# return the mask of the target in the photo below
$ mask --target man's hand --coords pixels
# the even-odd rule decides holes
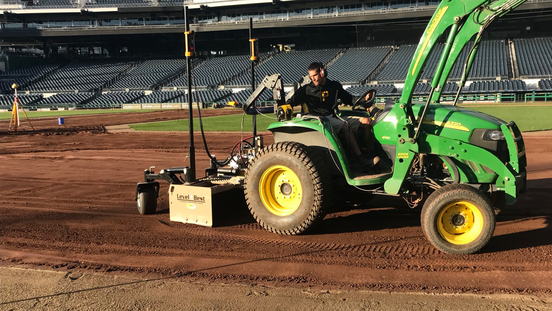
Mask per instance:
[[[365,97],[365,101],[369,102],[368,101],[370,100],[372,96],[372,92],[368,92],[370,93],[367,93]]]

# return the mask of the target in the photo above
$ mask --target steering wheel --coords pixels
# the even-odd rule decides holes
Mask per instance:
[[[366,109],[373,105],[375,101],[375,97],[377,92],[375,89],[371,89],[365,92],[352,103],[352,110],[361,110],[366,111]],[[363,101],[364,98],[371,93],[371,95],[370,100],[366,101]],[[364,109],[360,109],[361,106]]]

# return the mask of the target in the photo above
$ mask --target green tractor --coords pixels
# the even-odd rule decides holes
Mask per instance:
[[[495,214],[503,205],[515,203],[517,194],[525,192],[526,178],[526,159],[522,135],[514,122],[506,122],[486,114],[455,107],[484,31],[492,21],[519,6],[525,0],[507,1],[450,0],[442,1],[425,30],[410,66],[401,98],[398,102],[387,101],[384,109],[371,117],[379,156],[392,167],[388,172],[367,175],[350,165],[344,145],[333,131],[328,121],[323,118],[298,113],[290,115],[284,101],[280,100],[281,121],[271,124],[268,128],[273,134],[275,143],[260,149],[250,161],[246,170],[244,187],[246,200],[251,213],[262,227],[274,233],[290,235],[302,233],[321,221],[332,205],[335,192],[350,189],[366,193],[368,199],[375,194],[403,197],[413,207],[422,206],[421,221],[423,232],[431,243],[441,251],[454,254],[467,254],[476,252],[486,245],[493,234],[495,226]],[[439,37],[448,30],[446,43],[433,78],[427,103],[423,105],[411,103],[413,91],[430,53]],[[474,43],[470,51],[456,98],[452,105],[440,105],[440,95],[449,73],[462,49],[475,34]],[[358,103],[349,111],[340,114],[367,115],[366,109],[359,109]],[[255,112],[249,101],[244,110]]]
[[[144,171],[145,181],[138,184],[136,195],[139,212],[143,214],[155,213],[159,187],[158,179],[169,182],[170,220],[207,226],[213,226],[212,204],[215,194],[230,188],[243,189],[249,210],[261,227],[278,234],[289,235],[301,234],[319,223],[332,208],[336,194],[352,191],[363,196],[365,203],[375,195],[403,197],[412,208],[421,206],[421,222],[423,231],[429,241],[441,251],[453,254],[469,254],[479,251],[492,237],[495,226],[495,214],[505,204],[514,204],[517,196],[526,190],[526,158],[523,138],[515,122],[506,122],[486,114],[455,107],[485,30],[495,19],[513,10],[526,0],[443,0],[437,8],[422,37],[408,71],[402,95],[398,102],[387,101],[383,110],[371,116],[378,155],[389,165],[389,170],[368,175],[349,164],[347,150],[325,118],[294,112],[286,104],[280,75],[267,76],[243,106],[244,112],[255,115],[267,107],[256,107],[255,101],[265,88],[273,89],[278,108],[276,112],[280,120],[267,127],[273,134],[274,144],[263,146],[261,137],[256,135],[255,122],[252,142],[242,141],[235,145],[229,158],[220,162],[206,150],[212,162],[204,178],[195,179],[194,157],[190,157],[191,167],[170,168],[155,174],[151,168]],[[425,64],[438,39],[447,31],[446,42],[432,80],[430,93],[426,105],[412,104],[412,94]],[[473,37],[473,42],[467,58],[456,98],[452,104],[440,105],[441,93],[451,70],[461,51]],[[367,116],[367,110],[356,103],[351,110],[339,113]],[[194,155],[192,135],[190,135],[190,155]]]

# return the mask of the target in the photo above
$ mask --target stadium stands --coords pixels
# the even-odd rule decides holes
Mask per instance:
[[[231,94],[227,97],[221,102],[228,102],[232,101],[237,102],[243,104],[248,99],[252,92],[251,89],[244,89],[246,90],[241,90],[235,93]],[[257,100],[261,102],[266,101],[271,101],[273,98],[273,93],[271,90],[265,89],[261,94]]]
[[[81,60],[72,63],[52,73],[48,78],[32,84],[26,90],[47,92],[66,91],[77,91],[89,92],[99,89],[129,69],[135,63],[130,61],[102,60],[88,59],[90,60]]]
[[[147,60],[130,70],[109,88],[113,90],[146,90],[151,89],[173,76],[186,71],[186,59],[155,59],[153,60]]]
[[[415,88],[413,94],[418,95],[422,95],[429,94],[429,93],[431,89],[431,83],[418,83]],[[447,82],[444,87],[442,93],[443,94],[454,94],[457,92],[458,88],[458,84],[457,84],[453,82]]]
[[[25,88],[28,84],[41,78],[61,66],[61,64],[50,64],[34,66],[26,68],[15,70],[9,71],[4,73],[0,73],[0,90],[3,92],[12,92],[12,88],[11,88],[14,83],[18,84],[20,88]]]
[[[547,91],[552,91],[552,79],[542,79],[544,80],[540,80],[538,84],[540,90]]]
[[[197,90],[192,92],[192,99],[194,102],[211,103],[216,102],[230,95],[233,92],[230,90]],[[183,94],[184,95],[171,99],[166,102],[177,103],[188,103],[188,96]]]
[[[470,72],[468,76],[469,80],[475,79],[486,80],[499,78],[504,79],[508,78],[506,47],[503,40],[491,40],[481,42]],[[398,51],[389,59],[389,63],[384,68],[381,73],[376,76],[375,80],[386,82],[399,82],[404,81],[411,61],[416,49],[416,45],[406,45],[400,47]],[[435,72],[439,58],[444,48],[444,44],[437,44],[435,49],[431,53],[420,77],[421,80],[431,80]],[[473,44],[468,43],[459,56],[449,76],[449,80],[460,80],[463,69],[463,65]]]
[[[79,93],[59,93],[43,99],[38,102],[34,104],[35,106],[50,107],[56,107],[54,108],[63,107],[69,107],[73,108],[93,98],[94,93],[83,92]]]
[[[144,96],[144,92],[138,92],[134,91],[132,92],[111,92],[105,93],[91,101],[87,103],[80,106],[79,108],[90,109],[120,108],[122,104],[132,102],[143,96]]]
[[[137,99],[132,102],[135,103],[163,103],[168,102],[173,99],[184,95],[184,92],[180,91],[155,91],[143,97]]]
[[[331,75],[331,78],[344,83],[362,83],[371,74],[387,55],[391,51],[391,47],[374,47],[370,48],[353,48],[348,50],[327,68]]]
[[[535,38],[531,39],[513,39],[516,53],[516,60],[518,65],[520,77],[523,78],[548,78],[552,77],[552,38]]]
[[[43,98],[42,94],[38,95],[34,95],[20,94],[22,95],[18,95],[18,100],[20,104],[24,107],[30,108],[34,108],[35,103],[39,101]],[[14,103],[15,95],[0,95],[0,109],[6,109],[11,110],[11,107],[12,109]]]
[[[494,79],[498,78],[507,79],[508,75],[506,49],[505,42],[502,40],[491,40],[487,41],[482,41],[479,47],[479,50],[476,56],[468,77],[470,79]],[[471,43],[469,46],[464,48],[464,51],[471,47]],[[463,62],[467,55],[467,52],[465,57],[459,59]]]
[[[326,64],[336,57],[339,51],[338,49],[326,49],[322,50],[295,51],[280,53],[265,61],[255,68],[256,78],[258,84],[267,75],[278,73],[282,74],[283,84],[290,85],[298,81],[307,74],[307,69],[310,64],[315,61],[318,61]],[[243,86],[247,86],[251,85],[251,81],[250,72],[246,72],[226,83],[226,85]]]
[[[0,74],[0,84],[2,93],[12,93],[11,84],[16,83],[20,85],[20,102],[30,109],[45,107],[109,108],[118,107],[123,103],[184,103],[188,101],[184,92],[176,89],[186,87],[185,60],[180,58],[170,59],[152,59],[144,61],[108,59],[80,59],[65,65],[58,63],[30,67]],[[364,48],[334,49],[282,52],[274,54],[262,54],[262,60],[256,67],[257,84],[268,74],[280,73],[287,87],[305,75],[309,64],[314,61],[320,61],[328,64],[329,77],[346,85],[353,85],[347,90],[357,95],[371,88],[377,89],[379,96],[399,96],[396,86],[400,89],[416,47],[415,45],[402,45],[393,54],[390,46]],[[552,38],[514,39],[514,45],[506,45],[503,40],[483,41],[474,62],[465,90],[471,93],[518,93],[536,91],[552,91]],[[209,103],[245,102],[250,93],[250,61],[248,55],[213,57],[203,61],[195,57],[193,74],[194,82],[194,101]],[[424,95],[429,93],[432,75],[444,46],[440,43],[430,57],[413,94]],[[520,76],[524,78],[542,77],[537,87],[534,82],[529,82],[529,86],[521,79],[516,79],[508,74],[508,57],[515,54]],[[459,79],[464,61],[470,48],[470,43],[462,52],[450,75],[452,81]],[[0,109],[12,109],[13,97],[2,96],[0,100]],[[448,82],[442,94],[454,94],[458,88],[457,84]],[[261,96],[260,101],[271,100],[273,94],[267,89]],[[141,92],[116,92],[123,90],[154,91],[146,96]],[[105,93],[95,98],[94,91]],[[382,71],[371,75],[375,68]],[[164,91],[155,91],[163,85]],[[514,48],[514,54],[507,51]],[[372,81],[367,81],[366,77],[371,77]],[[216,89],[222,85],[226,89]],[[49,93],[57,93],[51,97]]]
[[[526,83],[521,80],[507,80],[505,81],[476,81],[470,84],[469,88],[467,92],[476,93],[499,92],[522,92],[527,91]]]
[[[399,82],[404,81],[411,61],[416,49],[416,45],[403,45],[393,54],[386,65],[380,73],[376,76],[374,80],[381,82]]]
[[[394,95],[395,90],[396,90],[394,85],[390,84],[380,84],[376,85],[369,85],[353,86],[346,89],[347,91],[353,95],[358,96],[362,95],[363,93],[372,89],[375,89],[377,93],[376,92],[377,96]]]
[[[247,55],[237,55],[235,56],[224,56],[211,58],[195,67],[193,72],[194,84],[198,86],[214,86],[219,85],[223,82],[245,71],[252,65]],[[187,86],[187,76],[185,75],[180,78],[172,82],[167,86],[171,87],[182,87]],[[264,57],[260,55],[261,61]]]

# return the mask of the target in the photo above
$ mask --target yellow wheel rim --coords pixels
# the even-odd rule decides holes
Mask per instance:
[[[302,196],[302,188],[300,180],[294,172],[287,167],[278,165],[268,168],[261,177],[259,187],[260,197],[265,207],[273,214],[279,216],[288,216],[294,213],[298,208],[301,202]]]
[[[447,241],[456,245],[463,245],[474,241],[480,234],[483,228],[483,218],[480,210],[475,205],[468,202],[462,201],[450,204],[441,211],[438,218],[438,229],[441,236]]]

